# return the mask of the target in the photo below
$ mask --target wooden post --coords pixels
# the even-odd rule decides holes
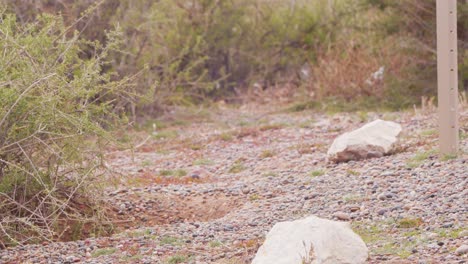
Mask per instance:
[[[457,0],[437,0],[437,40],[438,84],[438,101],[439,123],[439,135],[440,153],[443,155],[456,155],[458,151],[459,138],[458,115],[458,75],[457,48]]]

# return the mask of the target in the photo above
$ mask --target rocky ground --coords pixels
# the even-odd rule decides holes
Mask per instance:
[[[363,238],[370,250],[369,263],[467,263],[466,246],[468,242],[468,110],[461,111],[461,142],[462,154],[458,157],[437,157],[436,115],[432,112],[416,112],[376,114],[368,113],[326,115],[310,112],[288,112],[266,113],[257,108],[245,107],[237,110],[226,109],[210,114],[203,112],[197,113],[197,122],[167,121],[165,129],[159,122],[155,127],[148,126],[148,131],[135,133],[143,141],[134,153],[127,151],[109,152],[109,165],[119,176],[119,187],[108,191],[109,202],[115,207],[116,222],[126,230],[111,237],[89,238],[81,241],[22,246],[0,251],[0,263],[246,263],[250,262],[269,229],[277,222],[296,219],[310,215],[350,222],[356,232]],[[326,152],[335,137],[377,118],[395,121],[404,126],[398,153],[381,158],[339,164],[327,163]]]

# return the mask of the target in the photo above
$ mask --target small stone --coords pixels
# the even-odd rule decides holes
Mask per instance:
[[[382,173],[381,176],[386,177],[393,176],[396,174],[392,171],[386,171]]]
[[[336,212],[333,216],[340,220],[345,221],[349,221],[351,219],[349,215],[343,212]]]
[[[406,204],[402,207],[406,210],[409,211],[412,207],[414,205],[410,204]]]
[[[380,209],[380,211],[379,209],[377,213],[380,215],[383,215],[389,211],[386,209]]]
[[[428,244],[427,247],[431,249],[437,249],[440,247],[435,243],[430,243],[432,244]]]
[[[382,200],[382,201],[387,199],[387,197],[385,193],[381,193],[383,194],[379,194],[377,198],[380,200]]]
[[[250,189],[248,188],[243,188],[242,191],[243,194],[249,194],[250,193]]]
[[[468,230],[464,230],[460,232],[459,235],[461,237],[463,237],[468,236]]]
[[[444,223],[442,226],[442,228],[449,228],[453,227],[453,223],[449,222],[448,223]]]
[[[366,216],[370,214],[370,211],[367,209],[365,209],[361,211],[361,215]]]
[[[456,249],[455,254],[460,256],[463,255],[467,254],[468,252],[468,245],[466,244],[465,244],[461,246]]]
[[[72,255],[73,256],[68,256],[66,257],[66,261],[71,262],[79,262],[80,260],[80,258],[78,258]]]

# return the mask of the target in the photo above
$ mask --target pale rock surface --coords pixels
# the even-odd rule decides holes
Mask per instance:
[[[400,125],[394,122],[377,119],[374,121],[367,124],[356,130],[343,134],[336,138],[327,153],[330,160],[337,162],[344,162],[352,160],[358,160],[377,157],[381,157],[391,151],[397,141],[397,137],[400,133],[402,129]]]
[[[293,221],[282,222],[275,224],[267,235],[264,243],[257,252],[252,264],[300,264],[304,263],[319,264],[356,264],[365,263],[368,257],[368,250],[365,244],[359,236],[353,232],[348,223],[344,222],[338,222],[319,218],[314,216],[311,216],[304,219]]]
[[[468,254],[468,244],[465,244],[461,246],[456,249],[455,253],[458,255],[463,255]]]

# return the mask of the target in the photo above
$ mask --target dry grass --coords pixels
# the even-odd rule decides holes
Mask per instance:
[[[372,74],[378,71],[381,66],[385,67],[382,79],[389,75],[398,76],[405,75],[401,72],[409,63],[408,58],[403,54],[395,52],[391,43],[379,50],[375,51],[368,47],[363,47],[351,40],[347,43],[333,48],[319,55],[317,66],[313,68],[308,87],[317,99],[321,99],[329,97],[337,97],[342,98],[348,101],[354,98],[360,97],[373,96],[380,98],[384,97],[385,90],[384,81],[379,77],[373,78]]]

